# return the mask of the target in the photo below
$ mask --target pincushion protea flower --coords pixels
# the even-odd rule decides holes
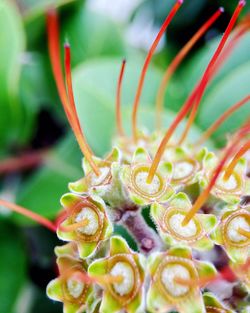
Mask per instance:
[[[243,156],[250,148],[249,136],[250,132],[250,118],[228,140],[227,146],[218,151],[209,151],[203,143],[231,114],[250,100],[249,94],[226,111],[201,137],[197,142],[187,142],[186,138],[194,120],[205,89],[250,26],[249,18],[245,19],[231,32],[246,1],[240,0],[222,38],[203,75],[165,133],[161,128],[161,116],[164,92],[170,78],[190,49],[223,12],[222,8],[218,9],[179,52],[166,71],[161,83],[156,101],[157,131],[149,135],[137,129],[137,115],[142,90],[148,67],[156,47],[169,24],[181,6],[182,1],[178,0],[170,11],[148,53],[141,74],[132,111],[132,138],[126,136],[122,125],[120,96],[126,61],[122,62],[117,88],[116,105],[117,132],[111,153],[102,159],[95,156],[87,143],[77,113],[72,85],[70,45],[65,44],[65,82],[61,66],[58,22],[55,10],[50,10],[47,15],[49,50],[55,80],[64,110],[84,157],[83,168],[85,176],[76,182],[69,183],[70,192],[62,196],[63,209],[55,223],[17,205],[0,199],[0,204],[31,218],[58,234],[59,239],[70,242],[55,249],[60,276],[48,284],[47,293],[51,299],[63,302],[64,313],[85,312],[169,312],[177,309],[180,313],[227,312],[248,312],[247,297],[225,304],[219,294],[213,295],[213,283],[219,280],[230,280],[249,292],[250,242],[250,228],[249,205],[242,201],[249,191],[249,165]],[[116,222],[127,229],[137,245],[137,252],[131,249],[122,234],[113,233]],[[190,113],[180,140],[172,137],[179,123]],[[220,258],[224,249],[227,257],[225,267],[220,268],[214,259]],[[143,214],[143,208],[150,208],[150,217],[146,220]]]

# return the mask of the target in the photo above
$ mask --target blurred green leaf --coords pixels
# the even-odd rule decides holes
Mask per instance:
[[[16,202],[28,208],[33,211],[38,213],[48,218],[53,218],[59,211],[60,207],[60,198],[63,193],[67,192],[67,186],[69,182],[77,179],[82,176],[81,161],[81,155],[76,143],[72,136],[69,136],[58,144],[57,148],[49,154],[45,160],[46,164],[39,169],[24,182],[20,187],[17,194]],[[25,218],[19,215],[14,215],[16,221],[28,223],[29,221]]]
[[[14,311],[14,307],[20,291],[24,284],[26,279],[25,277],[26,271],[26,261],[24,245],[20,236],[20,232],[11,224],[4,223],[0,220],[0,245],[1,249],[0,268],[0,293],[1,297],[0,306],[0,312],[13,313]]]
[[[250,61],[249,62],[237,67],[222,79],[218,83],[210,92],[203,102],[201,110],[197,120],[197,124],[203,129],[205,129],[211,125],[217,118],[230,107],[241,99],[249,94]],[[213,138],[218,140],[220,144],[225,142],[225,134],[232,133],[241,126],[248,116],[250,111],[250,105],[249,101],[246,105],[241,108],[223,123],[221,127],[217,130],[213,136]]]
[[[66,9],[66,10],[74,4],[80,2],[75,0],[38,0],[40,1],[32,0],[21,0],[21,6],[24,19],[24,23],[28,41],[28,46],[33,48],[37,45],[41,45],[41,38],[44,34],[46,32],[45,28],[45,22],[46,18],[45,14],[47,9],[52,6],[57,8],[62,7]]]
[[[204,71],[216,49],[219,43],[220,37],[208,42],[206,46],[196,53],[190,60],[186,66],[182,68],[181,75],[182,73],[182,79],[187,91],[192,89],[201,77]],[[235,47],[232,53],[223,66],[210,85],[207,89],[207,94],[215,88],[221,79],[225,79],[225,76],[230,75],[231,71],[235,70],[236,68],[249,61],[250,41],[250,34],[246,34],[239,42]]]
[[[199,14],[206,4],[206,1],[194,0],[190,1],[184,1],[183,5],[182,5],[181,9],[171,23],[171,27],[185,27],[191,23],[197,16]],[[141,6],[145,9],[149,11],[149,12],[153,10],[154,12],[154,18],[157,20],[158,24],[162,23],[162,22],[166,17],[175,3],[177,1],[173,0],[166,1],[158,0],[147,0],[142,2]]]
[[[21,53],[23,52],[25,44],[25,40],[22,22],[19,14],[16,8],[11,1],[4,0],[0,2],[0,43],[1,49],[0,72],[0,79],[1,83],[0,88],[0,144],[3,145],[7,143],[13,136],[17,136],[16,132],[19,125],[22,112],[18,99],[18,88],[21,65]]]
[[[236,5],[237,5],[238,1],[234,1],[220,0],[220,5],[222,5],[228,12],[230,9],[231,14],[235,9]],[[249,12],[250,8],[250,4],[249,1],[247,1],[245,7],[244,6],[243,12],[246,11],[244,12]]]
[[[68,40],[72,47],[72,62],[73,66],[87,59],[102,55],[107,55],[111,56],[116,55],[122,55],[124,58],[125,52],[125,47],[119,26],[103,15],[93,12],[82,4],[76,12],[62,23],[61,38],[61,42]]]
[[[44,12],[47,8],[51,6],[56,7],[62,6],[72,2],[76,2],[76,0],[38,0],[40,1],[34,0],[20,0],[20,5],[22,9],[23,13],[27,21],[33,20],[44,14]]]
[[[179,101],[171,102],[168,93],[165,98],[165,103],[170,104],[170,108],[176,111],[181,107],[191,91],[202,76],[210,60],[218,45],[220,38],[216,38],[208,43],[191,58],[187,64],[181,67],[179,72],[177,74],[177,78],[173,77],[173,82],[177,81],[177,85],[176,85],[180,92],[179,93],[180,97]],[[208,87],[204,96],[204,98],[209,97],[209,93],[213,91],[223,78],[225,80],[227,75],[231,76],[231,71],[235,70],[242,65],[249,61],[250,41],[250,34],[246,34],[236,46],[233,52]],[[204,105],[201,103],[200,108]],[[198,115],[201,110],[199,108]],[[171,89],[171,84],[168,88]]]
[[[53,82],[48,64],[47,59],[42,55],[38,53],[26,53],[25,57],[25,61],[23,65],[21,73],[19,93],[20,101],[22,105],[23,109],[23,126],[20,131],[20,138],[23,142],[33,137],[36,126],[36,118],[39,111],[42,107],[47,106],[54,102],[54,99],[57,99],[57,95],[55,95],[54,80]]]
[[[111,140],[115,130],[114,115],[116,88],[121,63],[120,59],[115,58],[113,59],[101,59],[85,63],[76,68],[74,72],[74,89],[77,108],[79,116],[88,140],[96,153],[101,156],[110,149]],[[122,89],[122,105],[131,107],[133,102],[142,63],[142,58],[134,58],[132,62],[129,59],[126,67]],[[161,77],[161,72],[151,67],[146,78],[143,92],[141,102],[153,105],[157,88]]]

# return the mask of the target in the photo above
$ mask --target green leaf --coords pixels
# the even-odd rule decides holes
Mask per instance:
[[[20,187],[17,194],[16,202],[33,211],[38,213],[47,218],[53,218],[59,211],[61,207],[60,202],[60,198],[62,194],[68,191],[67,186],[69,182],[77,179],[83,175],[81,167],[81,154],[76,143],[73,138],[70,136],[60,142],[55,150],[50,153],[45,161],[47,165],[43,166],[27,179]],[[15,215],[15,220],[24,223],[29,223],[29,220],[19,215]]]
[[[1,249],[0,268],[0,293],[1,297],[0,306],[0,312],[13,313],[15,312],[14,309],[17,299],[22,287],[24,286],[25,281],[26,265],[26,261],[24,245],[20,236],[20,234],[14,226],[10,224],[4,223],[0,220],[0,245]]]
[[[16,7],[15,7],[11,1],[2,0],[0,3],[0,43],[1,49],[0,72],[0,79],[1,83],[0,88],[0,145],[9,143],[10,138],[17,137],[17,131],[22,113],[20,105],[18,101],[18,88],[21,64],[21,54],[24,50],[25,42],[23,27],[21,19]]]
[[[25,53],[25,62],[23,65],[21,73],[19,93],[20,101],[23,108],[24,116],[24,121],[19,133],[20,137],[19,141],[25,142],[29,139],[34,135],[34,129],[36,126],[36,118],[39,110],[43,107],[52,103],[57,110],[57,106],[53,104],[58,100],[55,93],[54,82],[52,79],[46,58],[38,53]],[[59,103],[58,105],[59,109],[61,108]]]
[[[212,40],[207,43],[201,50],[197,52],[195,56],[191,58],[187,65],[182,68],[181,74],[183,82],[186,86],[186,90],[189,92],[195,85],[201,77],[217,47],[221,38],[221,35]],[[237,44],[234,49],[233,52],[222,67],[207,89],[207,96],[211,90],[211,93],[213,90],[221,80],[226,78],[227,75],[231,75],[231,72],[236,70],[236,69],[249,61],[249,54],[248,52],[250,48],[250,34],[246,34]]]
[[[68,40],[72,47],[72,65],[74,66],[86,59],[93,58],[97,56],[111,56],[120,55],[124,57],[125,53],[125,46],[123,41],[120,27],[104,15],[101,15],[93,12],[82,4],[70,18],[66,19],[64,23],[62,23],[61,34],[61,42]]]
[[[219,36],[209,42],[201,49],[188,61],[186,65],[184,64],[172,79],[167,90],[167,94],[165,98],[165,104],[173,110],[178,111],[196,84],[202,76],[207,66],[219,43],[221,36]],[[236,45],[232,53],[208,87],[207,86],[206,92],[203,98],[205,100],[218,84],[239,67],[241,67],[249,61],[250,38],[250,34],[246,34]],[[201,110],[205,105],[202,101],[198,113],[199,117]],[[236,85],[234,89],[237,91]],[[175,97],[178,97],[175,102]]]
[[[82,1],[70,0],[38,0],[40,1],[34,0],[20,0],[22,3],[22,10],[24,22],[28,40],[28,46],[41,45],[41,42],[44,47],[44,37],[41,41],[41,38],[46,31],[45,28],[46,21],[45,20],[45,13],[48,8],[52,6],[56,8],[63,7],[63,9],[67,10],[74,4],[82,4]]]

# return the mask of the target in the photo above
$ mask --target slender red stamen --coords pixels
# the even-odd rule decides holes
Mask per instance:
[[[250,100],[250,95],[248,95],[240,101],[235,104],[223,113],[209,128],[205,131],[201,137],[197,142],[196,145],[200,145],[201,144],[211,136],[222,123],[236,111]]]
[[[77,275],[79,279],[83,282],[87,284],[95,283],[108,284],[117,283],[121,283],[123,280],[124,279],[122,275],[120,275],[114,276],[109,274],[101,275],[89,276],[87,273],[83,272],[74,272],[74,270],[70,270],[66,273],[66,277],[68,277],[72,274]],[[64,277],[65,279],[65,276]]]
[[[89,220],[90,219],[86,218],[81,221],[76,223],[74,223],[70,225],[64,226],[60,224],[59,229],[64,232],[69,232],[74,231],[81,227],[87,226],[89,224]]]
[[[73,268],[69,268],[71,269],[64,270],[62,274],[60,275],[62,279],[66,280],[73,276],[78,279],[85,284],[89,285],[96,282],[91,278],[86,272],[77,270]]]
[[[55,224],[57,228],[61,226],[60,225],[69,215],[69,213],[64,209],[62,209],[58,214],[58,215],[55,221]]]
[[[81,199],[66,207],[62,210],[59,213],[56,219],[55,225],[56,223],[56,227],[62,229],[61,227],[61,223],[66,219],[76,212],[76,210],[78,210],[80,205],[82,205],[82,207],[85,207],[89,205],[89,202],[84,199]],[[78,225],[81,226],[85,226],[83,225]],[[85,224],[85,222],[82,223]],[[76,224],[77,223],[73,224],[76,225]],[[64,226],[67,227],[69,226]]]
[[[238,230],[239,234],[240,234],[248,238],[249,240],[250,238],[250,232],[244,229],[240,228]]]
[[[175,130],[179,124],[187,114],[191,108],[195,100],[201,98],[204,91],[209,80],[210,72],[214,65],[224,46],[232,28],[236,21],[241,10],[244,5],[244,1],[240,1],[233,15],[223,36],[217,49],[205,71],[202,78],[188,98],[170,126],[160,144],[153,161],[147,177],[147,183],[151,183],[160,162],[162,156],[165,150],[165,148]],[[199,101],[195,102],[199,104]]]
[[[43,163],[46,157],[47,151],[45,150],[40,150],[36,151],[33,151],[26,154],[24,154],[18,157],[12,157],[7,159],[0,162],[0,175],[3,174],[15,172],[20,171],[24,171],[40,165]]]
[[[244,7],[245,3],[244,1],[240,1],[237,6],[232,17],[218,46],[200,82],[195,90],[196,95],[193,107],[187,123],[184,131],[178,143],[178,144],[182,144],[186,138],[189,131],[195,119],[198,109],[200,103],[206,87],[213,77],[216,72],[217,72],[218,68],[214,71],[213,72],[213,68],[219,57],[234,26],[243,7]]]
[[[59,41],[60,43],[59,36],[58,17],[55,9],[50,9],[47,14],[47,25],[48,41],[49,53],[54,77],[57,87],[60,98],[65,108],[66,106],[67,108],[67,101],[68,103],[67,95],[64,83],[64,81],[61,64],[60,52]]]
[[[41,225],[45,227],[54,232],[56,232],[56,226],[49,220],[43,217],[38,214],[24,208],[18,205],[2,199],[0,199],[0,205],[20,214],[29,218],[35,221]]]
[[[65,54],[65,69],[66,83],[68,94],[68,104],[67,106],[72,116],[72,122],[73,126],[77,126],[78,131],[79,129],[80,137],[82,133],[82,137],[83,136],[83,132],[81,128],[80,122],[78,116],[74,99],[73,89],[72,85],[71,68],[71,62],[70,45],[66,43],[64,48]],[[88,149],[91,154],[93,154],[89,146],[86,143],[86,148]]]
[[[217,280],[221,278],[220,275],[212,275],[198,279],[184,279],[180,277],[176,277],[175,280],[176,283],[186,286],[193,287],[203,287],[207,284]]]
[[[144,63],[143,68],[141,73],[137,90],[133,106],[132,119],[132,130],[133,138],[136,142],[137,138],[137,115],[139,103],[145,78],[146,73],[154,52],[167,27],[179,9],[183,2],[184,1],[178,0],[173,7],[164,22],[151,47]]]
[[[237,164],[237,163],[242,156],[249,150],[250,150],[250,140],[243,145],[234,157],[233,159],[228,166],[225,171],[224,177],[223,178],[224,180],[228,180],[234,170],[234,169]]]
[[[89,147],[82,131],[79,121],[77,113],[74,99],[72,83],[71,70],[71,62],[70,47],[67,43],[65,46],[65,67],[66,81],[69,98],[69,103],[72,109],[73,115],[76,118],[72,122],[72,124],[74,128],[74,132],[79,144],[82,151],[84,155],[90,164],[92,168],[96,175],[100,175],[100,171],[99,169],[95,163],[92,157],[92,152]],[[74,121],[75,121],[76,126],[75,124],[74,126]]]
[[[185,45],[176,56],[168,67],[163,77],[157,94],[156,101],[156,122],[157,128],[161,128],[162,115],[164,95],[167,85],[170,79],[180,64],[188,53],[197,42],[218,18],[224,11],[224,9],[223,8],[219,8],[200,28],[194,35]]]
[[[205,276],[198,279],[185,279],[178,277],[176,277],[175,281],[179,284],[181,284],[192,287],[203,287],[208,284],[223,279],[231,281],[235,281],[237,278],[230,267],[228,265],[218,272],[218,273]],[[243,266],[241,265],[239,266],[243,268],[243,267],[245,264]]]
[[[99,174],[99,170],[92,160],[92,152],[87,143],[82,132],[78,118],[74,102],[72,102],[72,98],[68,99],[63,76],[61,62],[59,42],[59,34],[58,17],[56,12],[53,8],[47,12],[47,23],[48,41],[49,51],[54,78],[56,83],[59,95],[66,115],[68,120],[77,140],[82,152],[88,160],[97,176]],[[72,96],[69,94],[70,98]],[[70,68],[70,62],[69,65]]]
[[[121,89],[124,73],[126,62],[125,58],[122,62],[118,81],[116,99],[116,121],[118,134],[123,137],[125,133],[124,132],[122,124],[121,109]]]
[[[249,126],[241,129],[235,137],[230,146],[227,148],[225,153],[222,159],[219,163],[218,165],[213,172],[212,177],[208,185],[204,190],[199,196],[194,204],[192,208],[186,215],[184,219],[183,218],[182,226],[186,226],[206,201],[209,195],[224,167],[226,162],[230,158],[237,148],[240,143],[240,140],[244,134],[248,133],[250,129]]]
[[[231,268],[230,266],[226,266],[220,270],[217,274],[207,276],[199,279],[200,280],[195,279],[185,280],[180,278],[176,278],[176,282],[184,285],[202,287],[207,284],[210,283],[215,282],[215,281],[224,279],[232,282],[237,280],[237,277],[234,272]],[[247,260],[247,262],[243,264],[238,265],[235,269],[235,273],[246,272],[247,274],[250,264],[250,260]]]

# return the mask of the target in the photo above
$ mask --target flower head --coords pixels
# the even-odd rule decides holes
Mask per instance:
[[[85,196],[85,197],[72,194],[66,194],[62,197],[61,202],[67,213],[66,218],[59,224],[57,232],[58,237],[63,240],[76,242],[79,252],[80,257],[85,258],[94,253],[100,242],[108,238],[112,232],[112,225],[106,213],[106,206],[102,199],[96,196],[91,197]]]
[[[234,207],[230,209],[225,209],[221,217],[221,220],[217,227],[212,236],[216,243],[222,245],[230,258],[234,262],[245,263],[249,256],[250,236],[249,237],[250,229],[250,207],[240,208],[242,207]]]
[[[188,245],[195,249],[202,250],[207,250],[212,249],[213,243],[208,235],[212,231],[215,226],[217,221],[215,216],[211,214],[196,214],[187,225],[183,226],[182,223],[185,216],[192,206],[191,202],[188,197],[185,193],[178,193],[177,195],[173,196],[167,204],[163,205],[155,203],[151,206],[151,214],[158,228],[160,234],[162,238],[168,245],[172,246],[178,243],[183,243]]]
[[[88,274],[95,279],[101,285],[104,290],[103,296],[100,309],[100,313],[111,312],[118,312],[123,309],[128,313],[137,312],[142,312],[144,304],[143,301],[143,291],[145,261],[143,256],[137,253],[132,252],[123,238],[114,236],[110,240],[110,255],[104,258],[95,260],[89,267]]]
[[[69,243],[64,246],[58,247],[55,250],[57,257],[57,263],[59,270],[59,277],[51,281],[47,287],[47,295],[52,299],[58,301],[63,302],[63,311],[66,313],[76,313],[86,309],[88,301],[90,301],[93,296],[93,288],[91,284],[84,279],[86,275],[87,267],[86,262],[79,258],[76,247],[75,243]],[[87,312],[91,312],[89,308]]]
[[[127,188],[130,198],[135,204],[143,206],[155,202],[164,202],[175,192],[172,188],[169,183],[170,183],[172,172],[172,167],[171,163],[167,162],[163,162],[160,166],[159,171],[156,172],[153,179],[151,183],[147,183],[147,176],[149,171],[150,165],[151,160],[149,155],[146,150],[142,148],[138,148],[133,155],[133,159],[130,165],[124,165],[122,169],[122,176],[121,178],[123,183]]]
[[[172,310],[177,309],[181,313],[193,313],[204,312],[204,306],[200,289],[198,282],[205,276],[214,275],[216,272],[215,268],[210,264],[206,262],[197,261],[192,258],[191,251],[189,248],[179,246],[170,249],[164,253],[155,253],[150,256],[148,262],[148,269],[151,278],[150,285],[147,295],[147,306],[150,312],[169,312]],[[193,281],[197,283],[189,284]]]
[[[249,184],[247,176],[247,172],[246,161],[245,159],[240,159],[237,164],[237,165],[232,172],[229,177],[225,177],[227,171],[227,167],[223,168],[212,190],[211,191],[211,195],[216,198],[227,203],[231,204],[235,204],[239,203],[242,196],[248,193],[249,189]],[[207,155],[204,161],[205,175],[201,178],[200,183],[201,187],[205,188],[211,178],[211,176],[215,167],[218,163],[218,158],[212,153]]]

